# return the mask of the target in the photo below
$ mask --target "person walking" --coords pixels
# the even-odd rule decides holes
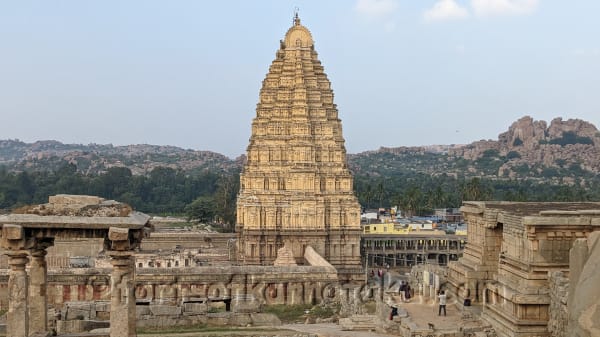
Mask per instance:
[[[444,313],[444,316],[446,316],[446,303],[447,297],[444,291],[443,290],[439,293],[438,297],[439,301],[439,305],[438,316],[441,316],[442,309]]]

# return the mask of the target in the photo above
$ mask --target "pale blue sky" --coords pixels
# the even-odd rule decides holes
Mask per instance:
[[[50,138],[69,143],[157,144],[216,151],[232,157],[245,153],[261,83],[292,20],[294,7],[299,7],[302,23],[311,30],[319,56],[331,81],[343,125],[347,148],[350,153],[390,146],[466,143],[481,139],[494,139],[514,121],[525,115],[548,121],[555,117],[585,119],[600,127],[600,0],[366,0],[332,1],[72,1],[3,1],[0,8],[0,139],[17,138],[28,142]]]

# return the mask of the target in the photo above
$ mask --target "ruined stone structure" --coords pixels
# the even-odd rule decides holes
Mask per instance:
[[[399,235],[371,234],[362,234],[362,245],[363,255],[368,259],[367,266],[384,266],[388,265],[392,268],[405,271],[409,271],[412,266],[422,264],[447,265],[448,262],[458,260],[466,244],[466,237],[457,235],[435,235],[421,234]]]
[[[47,330],[47,321],[61,333],[80,332],[90,328],[106,326],[110,318],[111,336],[131,336],[135,334],[135,326],[165,327],[175,325],[190,325],[199,323],[257,325],[274,323],[266,316],[259,313],[263,305],[294,304],[342,303],[345,310],[355,310],[357,296],[363,289],[361,284],[340,281],[337,270],[309,245],[305,250],[301,265],[295,265],[295,259],[290,249],[282,247],[278,265],[262,266],[235,266],[225,263],[235,237],[229,234],[211,234],[188,231],[179,233],[147,233],[149,216],[134,212],[120,203],[87,196],[53,196],[48,204],[25,207],[15,214],[0,217],[4,254],[10,255],[9,265],[18,267],[9,272],[0,272],[0,306],[8,303],[10,336],[25,336],[34,332]],[[36,246],[29,247],[40,240],[47,246],[59,242],[66,251],[59,253],[81,264],[74,268],[58,268],[40,273],[46,250],[38,252]],[[20,290],[28,286],[47,301],[42,304],[33,300],[34,295],[25,296]],[[25,270],[29,249],[32,257],[29,284]],[[74,257],[69,255],[68,243],[78,243],[73,249],[76,253],[88,255]],[[54,309],[60,318],[46,317],[46,309]],[[22,228],[22,239],[17,240],[13,228]],[[98,239],[104,241],[102,251],[96,255]],[[78,238],[87,239],[90,246],[87,251]],[[14,248],[23,246],[26,250],[16,250],[19,259],[13,258]],[[223,315],[213,313],[214,309],[224,310]],[[142,245],[141,236],[150,240]],[[94,266],[88,268],[90,261],[94,261]],[[211,259],[205,265],[203,258]]]
[[[133,211],[126,205],[96,197],[84,196],[56,195],[50,197],[49,203],[19,210],[24,214],[13,214],[0,216],[1,236],[0,243],[4,254],[8,255],[10,268],[8,275],[8,291],[7,335],[13,337],[27,337],[31,334],[47,332],[47,292],[48,288],[46,260],[47,248],[53,245],[55,239],[76,237],[103,238],[105,251],[111,258],[112,267],[110,288],[111,310],[110,319],[111,337],[128,337],[135,336],[135,301],[134,297],[135,267],[133,261],[133,250],[138,247],[147,230],[148,216]],[[29,261],[29,274],[25,269]]]
[[[298,264],[305,264],[303,258],[306,248],[310,246],[339,270],[340,275],[360,274],[360,206],[353,192],[353,179],[347,165],[341,124],[333,97],[331,85],[317,56],[311,34],[307,28],[300,24],[300,20],[296,15],[293,25],[288,31],[263,82],[255,117],[252,124],[252,133],[247,151],[247,161],[241,175],[241,188],[238,196],[237,211],[238,249],[241,263],[252,265],[272,265],[276,259],[278,250],[287,244]]]
[[[550,313],[552,297],[555,303],[553,307],[561,309],[565,289],[557,290],[565,284],[555,272],[570,273],[569,253],[576,240],[588,238],[595,231],[600,231],[600,203],[571,203],[465,202],[461,209],[469,227],[468,240],[462,258],[449,264],[448,283],[443,286],[458,298],[459,307],[467,298],[477,308],[483,309],[481,317],[491,324],[499,337],[549,336],[557,330],[564,329],[565,324],[548,325],[550,317],[565,317],[559,312]],[[569,300],[568,306],[574,306],[573,302]],[[590,282],[587,289],[594,289]],[[589,292],[582,296],[589,298]],[[590,304],[588,309],[595,306]]]
[[[552,337],[587,337],[600,336],[600,231],[596,231],[590,235],[587,239],[577,239],[570,253],[570,284],[568,287],[568,326],[566,330],[557,328]],[[599,223],[597,220],[594,224],[598,227]],[[562,319],[566,316],[562,314]]]
[[[186,268],[136,268],[134,292],[137,305],[134,322],[140,327],[163,327],[204,323],[231,325],[249,324],[260,325],[255,319],[262,306],[278,304],[292,305],[297,304],[314,304],[326,302],[341,303],[347,307],[363,297],[367,300],[371,291],[358,284],[339,284],[336,269],[316,253],[309,247],[305,258],[309,265],[297,266],[194,266]],[[104,319],[107,312],[113,312],[111,300],[111,277],[109,268],[81,268],[77,269],[49,271],[47,281],[47,300],[50,307],[63,310],[63,321],[77,320],[77,316],[83,316],[79,319]],[[8,298],[7,277],[0,274],[0,297]],[[211,316],[211,308],[223,308],[223,313]],[[246,315],[251,315],[254,320],[248,321]],[[67,322],[58,325],[63,327]],[[74,306],[80,309],[73,310]]]

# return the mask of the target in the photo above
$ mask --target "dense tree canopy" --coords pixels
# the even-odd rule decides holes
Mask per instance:
[[[236,198],[239,188],[239,172],[209,170],[192,174],[170,168],[160,167],[153,170],[148,176],[133,175],[128,168],[114,167],[99,175],[86,175],[78,172],[74,165],[66,164],[54,171],[10,172],[0,166],[0,209],[7,210],[28,204],[46,203],[50,194],[80,194],[95,195],[128,203],[137,210],[152,214],[173,214],[184,215],[193,220],[207,222],[235,223]],[[526,180],[490,179],[467,177],[459,177],[444,174],[434,175],[406,170],[396,170],[381,174],[359,172],[355,174],[355,191],[362,206],[366,208],[398,206],[405,215],[427,215],[435,208],[459,207],[463,200],[551,201],[600,201],[600,179],[588,180],[584,189],[578,181],[568,185],[544,182],[534,179]],[[541,171],[543,175],[552,175],[557,172]]]
[[[237,173],[208,172],[192,175],[188,175],[181,171],[162,167],[154,169],[148,176],[134,176],[128,168],[119,167],[109,168],[105,173],[98,175],[84,175],[78,172],[73,165],[68,164],[53,172],[41,171],[14,173],[0,167],[0,209],[10,209],[27,204],[44,203],[48,201],[48,196],[56,194],[80,194],[95,195],[124,202],[143,212],[155,214],[183,214],[192,209],[199,198],[210,199],[214,209],[211,219],[215,217],[227,221],[233,221],[231,206],[235,207],[235,199],[237,192],[236,182],[240,179]]]

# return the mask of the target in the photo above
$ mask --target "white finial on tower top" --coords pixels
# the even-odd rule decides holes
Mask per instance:
[[[295,7],[294,12],[294,17],[293,21],[294,25],[300,25],[300,19],[298,14],[299,10],[299,8],[297,7]]]

